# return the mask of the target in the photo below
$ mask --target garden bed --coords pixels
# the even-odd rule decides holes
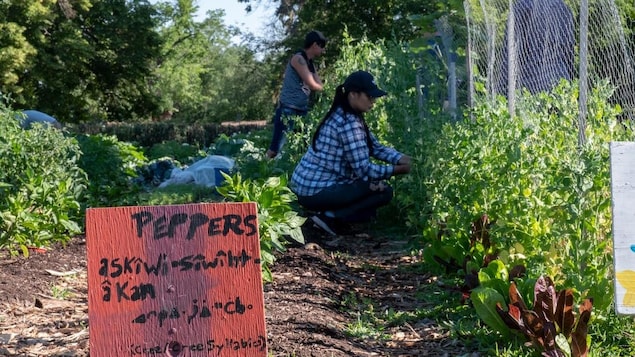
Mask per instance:
[[[274,282],[265,284],[264,290],[266,319],[270,356],[433,356],[480,355],[472,352],[450,336],[448,329],[428,318],[385,328],[376,335],[368,331],[364,337],[355,337],[353,331],[363,328],[358,312],[365,309],[364,302],[371,301],[376,308],[388,311],[414,311],[427,303],[419,297],[422,285],[439,287],[435,276],[407,268],[419,262],[403,250],[405,242],[384,237],[361,234],[333,239],[321,236],[319,232],[310,227],[305,229],[308,244],[292,248],[280,255],[272,267]],[[32,251],[29,259],[11,257],[3,252],[0,258],[0,356],[88,356],[89,334],[85,243],[83,237],[76,237],[65,247],[57,247],[44,252]],[[355,313],[355,304],[359,304],[360,310]]]

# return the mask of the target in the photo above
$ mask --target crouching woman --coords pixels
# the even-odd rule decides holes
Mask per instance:
[[[358,71],[349,75],[343,84],[337,87],[331,107],[319,124],[312,139],[312,143],[293,172],[290,187],[297,195],[299,204],[308,210],[315,212],[311,218],[315,224],[331,235],[336,235],[341,223],[367,222],[374,217],[378,208],[388,204],[393,196],[393,189],[384,181],[395,175],[408,174],[411,168],[411,158],[390,147],[382,145],[370,131],[363,114],[371,110],[376,99],[385,96],[386,92],[378,88],[371,73]],[[377,159],[380,163],[373,162],[371,158]]]

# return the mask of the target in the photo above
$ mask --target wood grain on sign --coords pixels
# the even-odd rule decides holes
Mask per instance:
[[[200,204],[161,206],[101,208],[88,209],[86,215],[86,227],[88,270],[88,292],[91,356],[148,356],[152,355],[175,356],[267,356],[267,349],[256,203],[228,203],[224,204]]]
[[[616,313],[621,314],[635,315],[635,142],[612,142],[610,146],[611,181],[613,228],[613,235],[615,282],[615,297]]]

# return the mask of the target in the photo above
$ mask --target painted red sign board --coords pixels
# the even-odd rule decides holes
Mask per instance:
[[[95,357],[126,356],[232,356],[267,357],[267,349],[256,203],[210,203],[201,204],[158,206],[141,206],[88,209],[86,215],[86,234],[88,273],[88,298],[90,337],[90,354]]]

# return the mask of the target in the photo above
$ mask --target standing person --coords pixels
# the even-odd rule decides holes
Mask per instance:
[[[382,145],[370,131],[363,114],[371,110],[376,99],[387,94],[376,85],[372,75],[364,71],[358,71],[349,75],[343,84],[338,86],[331,107],[319,124],[314,134],[311,144],[292,174],[290,186],[297,196],[299,204],[317,213],[311,218],[315,224],[331,235],[336,235],[340,224],[367,221],[375,217],[377,208],[388,204],[393,196],[393,189],[384,181],[395,175],[410,173],[412,159],[392,148]],[[371,157],[384,162],[383,164],[372,162]]]
[[[281,149],[284,143],[285,132],[289,130],[293,130],[294,123],[292,117],[295,116],[305,117],[309,109],[309,97],[312,91],[323,91],[323,83],[314,66],[313,59],[322,55],[327,42],[327,40],[320,31],[311,31],[306,35],[303,49],[295,53],[291,58],[286,67],[280,95],[273,118],[274,129],[270,146],[266,153],[268,158],[273,158],[277,156]]]

